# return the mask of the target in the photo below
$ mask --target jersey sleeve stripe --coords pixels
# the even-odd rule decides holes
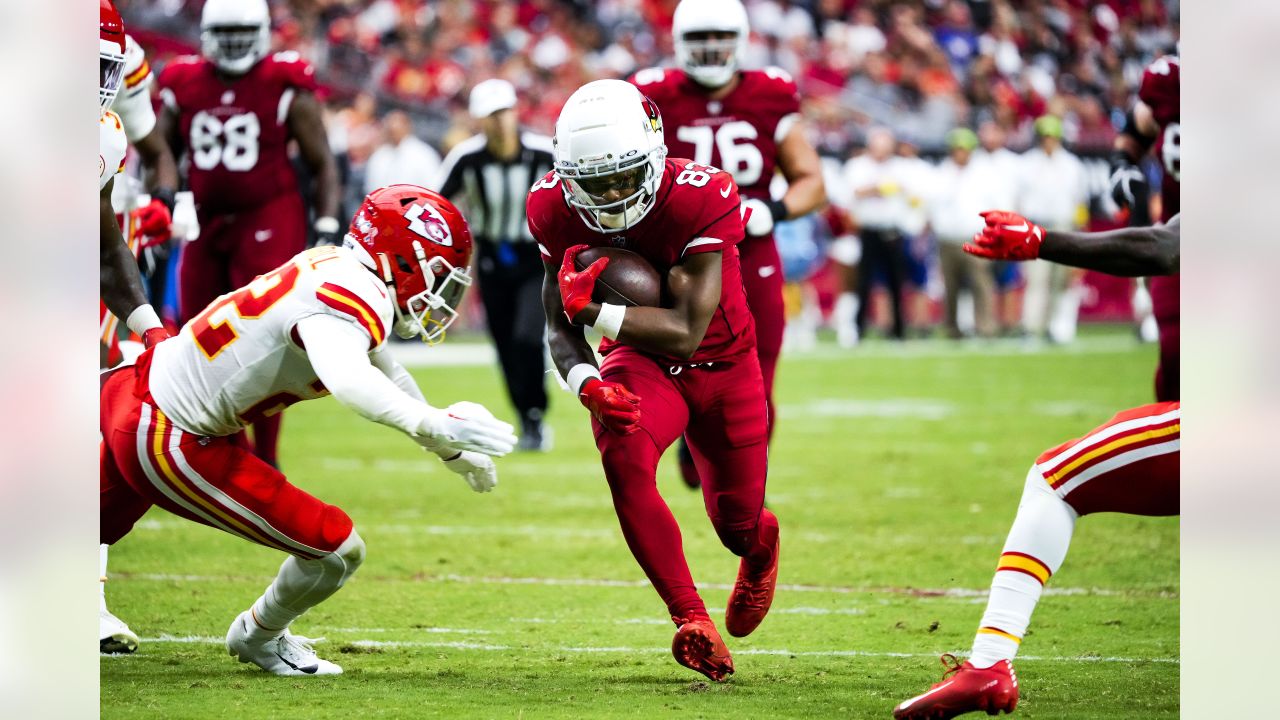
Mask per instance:
[[[151,74],[151,69],[148,62],[144,59],[141,66],[125,78],[125,88],[132,88],[144,81]]]
[[[380,345],[385,337],[385,329],[380,317],[362,298],[343,287],[330,283],[325,283],[317,289],[317,296],[320,301],[332,308],[353,317],[371,336],[371,349]]]
[[[722,240],[714,238],[702,237],[694,239],[685,246],[681,253],[682,256],[689,250],[696,247],[714,244],[723,244]]]

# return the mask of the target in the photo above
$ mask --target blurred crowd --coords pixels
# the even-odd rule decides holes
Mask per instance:
[[[879,141],[896,160],[893,179],[871,183],[888,190],[903,188],[902,264],[896,259],[873,271],[877,285],[901,281],[906,299],[874,315],[892,336],[939,323],[958,333],[943,279],[962,276],[968,293],[976,282],[954,263],[958,245],[947,233],[948,213],[960,211],[948,190],[989,169],[956,167],[959,145],[980,158],[999,155],[1011,179],[1031,162],[1012,162],[1042,152],[1044,118],[1054,119],[1053,139],[1082,166],[1072,180],[1071,223],[1077,227],[1115,211],[1106,195],[1106,156],[1131,104],[1145,64],[1177,46],[1179,0],[746,0],[752,31],[745,67],[779,66],[796,78],[813,142],[829,165],[829,196],[839,212],[802,222],[791,257],[828,257],[823,239],[840,240],[842,224],[865,224],[866,200],[851,183],[879,135],[892,128],[888,141]],[[292,0],[272,3],[274,48],[297,51],[316,65],[324,90],[331,147],[341,162],[347,208],[399,167],[414,167],[425,183],[450,147],[476,130],[465,108],[471,86],[490,77],[504,77],[518,88],[522,124],[549,135],[563,101],[581,84],[600,77],[624,77],[644,67],[672,64],[671,21],[678,0]],[[169,55],[197,49],[200,0],[121,0],[122,10],[159,68]],[[977,320],[960,321],[965,333],[1045,332],[1045,322],[1013,322],[1021,310],[987,306],[983,289]],[[825,310],[856,281],[846,277],[819,294]],[[1002,269],[994,279],[993,293],[1022,286],[1015,271]],[[796,262],[800,280],[825,269]],[[841,274],[837,243],[833,276]]]

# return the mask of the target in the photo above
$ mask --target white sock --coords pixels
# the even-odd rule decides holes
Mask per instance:
[[[105,585],[107,577],[108,551],[109,546],[105,544],[100,544],[100,610],[106,612],[107,608],[105,597]]]
[[[249,627],[249,639],[255,641],[265,641],[277,636],[301,615],[336,592],[356,570],[364,559],[365,545],[355,530],[333,553],[316,560],[301,560],[291,555],[283,562],[276,578],[251,608],[253,622]]]
[[[1061,565],[1069,548],[1077,513],[1055,494],[1034,465],[1029,471],[1017,514],[1005,544],[992,584],[988,603],[975,638],[970,661],[975,667],[986,668],[1001,660],[1013,660],[1047,580]]]
[[[843,292],[837,298],[833,313],[832,320],[837,333],[837,339],[840,345],[847,346],[857,344],[859,337],[856,320],[860,305],[860,297],[854,292]]]

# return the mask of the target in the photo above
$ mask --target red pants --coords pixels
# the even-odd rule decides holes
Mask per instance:
[[[287,261],[305,248],[307,235],[305,207],[300,193],[291,190],[254,209],[233,215],[203,215],[199,218],[201,229],[199,239],[184,244],[178,270],[179,311],[180,323],[184,324],[219,296],[247,284],[255,277],[270,271]]]
[[[775,524],[771,514],[761,523],[767,470],[767,412],[758,359],[752,355],[708,365],[666,367],[651,357],[621,346],[605,357],[601,370],[603,379],[621,384],[640,397],[640,429],[629,435],[613,434],[593,419],[594,433],[623,533],[630,549],[675,618],[706,613],[683,556],[680,529],[657,489],[655,473],[661,453],[678,437],[685,435],[701,478],[706,510],[723,544],[739,557],[769,556],[772,540],[762,540],[762,526]]]
[[[1153,516],[1178,515],[1180,507],[1180,402],[1170,402],[1146,405],[1119,413],[1109,421],[1081,438],[1064,443],[1043,453],[1036,461],[1037,468],[1057,494],[1081,515],[1099,512],[1115,512]]]
[[[757,354],[764,384],[764,390],[769,409],[769,434],[772,434],[774,416],[773,385],[785,329],[784,279],[781,259],[774,239],[771,235],[746,239],[738,245],[740,254],[743,283],[750,311],[755,321],[757,342]]]
[[[182,517],[305,559],[315,559],[334,551],[352,532],[352,522],[344,511],[319,500],[289,483],[282,474],[252,454],[232,437],[202,437],[177,428],[152,401],[146,386],[151,354],[146,351],[136,364],[109,373],[101,389],[100,542],[111,544],[124,537],[153,503]]]

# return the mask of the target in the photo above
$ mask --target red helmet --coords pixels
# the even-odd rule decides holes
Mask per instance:
[[[122,82],[125,63],[125,49],[126,45],[124,24],[122,18],[110,0],[100,0],[100,102],[102,107],[109,107],[114,99]]]
[[[420,336],[431,345],[439,342],[456,316],[463,294],[472,282],[468,270],[473,248],[473,241],[466,221],[456,207],[441,195],[416,185],[397,184],[375,190],[367,196],[351,222],[344,244],[386,283],[396,307],[395,331],[402,338]]]

